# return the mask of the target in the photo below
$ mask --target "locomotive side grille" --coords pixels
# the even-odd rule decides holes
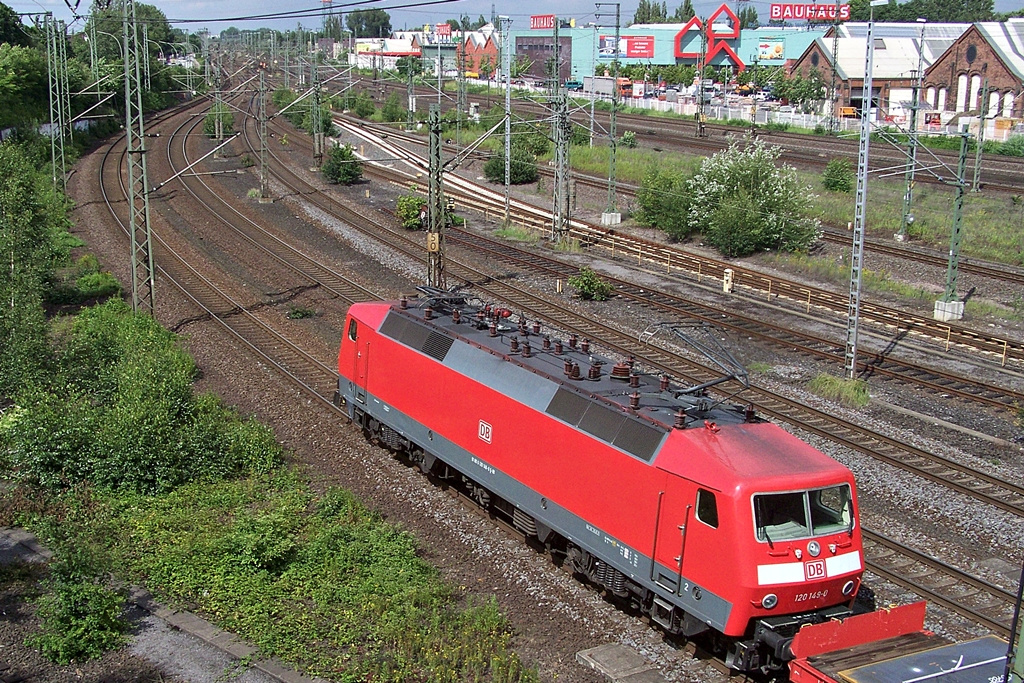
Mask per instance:
[[[421,350],[428,355],[440,361],[444,361],[445,357],[453,344],[454,339],[433,331],[431,331],[424,342]]]
[[[392,313],[388,315],[380,328],[380,333],[408,346],[421,351],[442,362],[454,343],[454,339],[431,330],[413,320]]]
[[[574,426],[578,425],[590,404],[586,398],[575,393],[562,389],[558,389],[546,409],[547,413]]]
[[[612,444],[650,463],[664,436],[663,432],[634,420],[626,420],[618,432]]]
[[[596,403],[591,403],[578,425],[580,429],[608,443],[612,443],[623,424],[628,421],[627,416],[620,411],[616,411]]]

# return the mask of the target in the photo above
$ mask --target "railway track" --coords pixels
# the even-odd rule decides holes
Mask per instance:
[[[890,239],[869,238],[865,239],[865,250],[869,252],[944,269],[948,266],[948,253],[894,242]],[[960,273],[967,273],[999,282],[1007,282],[1024,286],[1024,268],[1016,268],[1006,264],[990,263],[962,256],[959,260]],[[400,132],[363,122],[364,129],[371,131],[377,131],[393,140],[397,140],[424,147],[427,141],[423,136]],[[848,247],[852,246],[852,237],[849,231],[832,226],[823,226],[822,240]],[[575,173],[571,177],[574,183],[603,191],[607,189],[608,179],[583,174]],[[636,185],[619,181],[616,186],[619,193],[628,197],[635,197],[639,189]],[[538,167],[538,174],[550,179],[554,177],[554,169],[542,165]],[[471,157],[485,160],[489,155],[478,151]],[[453,154],[459,149],[452,145],[445,145]]]
[[[695,125],[689,117],[665,117],[619,111],[617,115],[618,131],[633,130],[643,146],[661,149],[668,148],[684,150],[692,154],[696,149],[710,155],[727,147],[729,137],[743,135],[749,128],[711,123],[706,125],[707,137],[696,138]],[[820,136],[773,130],[766,134],[783,149],[782,160],[805,167],[823,168],[829,160],[838,157],[846,158],[857,164],[858,144],[855,138]],[[1018,159],[1005,158],[983,153],[981,177],[985,191],[1020,193],[1024,188],[1024,171]],[[872,170],[902,167],[906,158],[902,150],[875,142],[869,162]],[[937,159],[949,169],[940,173],[948,179],[954,176],[957,165],[957,152],[950,150],[924,148],[918,156],[933,166]],[[550,111],[538,103],[522,98],[514,98],[514,109],[536,116],[550,116]],[[572,119],[579,125],[589,128],[589,104],[585,110],[578,109]],[[607,130],[608,112],[597,108],[595,112],[595,126]],[[406,93],[406,84],[383,81],[377,86]],[[925,173],[915,175],[918,183],[939,184],[943,182]],[[436,96],[436,92],[417,87],[416,92],[422,96]],[[446,100],[441,108],[454,106]]]
[[[335,369],[309,355],[299,347],[248,312],[243,304],[226,295],[180,256],[156,235],[155,240],[156,258],[161,276],[177,286],[208,315],[222,325],[230,334],[307,393],[325,404],[330,404],[336,380]],[[909,562],[919,562],[923,556],[896,543],[894,548],[880,544],[884,551],[865,551],[868,569],[895,580],[916,582],[877,563],[882,559],[896,555],[904,559],[889,564],[903,567]],[[968,600],[970,589],[965,589],[960,597],[942,597],[942,604],[970,618],[981,620],[978,599]],[[357,211],[347,209],[344,213],[346,222],[375,236],[380,235],[380,226],[373,224]],[[392,246],[414,259],[422,260],[422,250],[419,244],[407,239],[393,241]],[[246,238],[248,242],[265,250],[269,248],[278,253],[292,251],[297,256],[299,252],[283,242],[271,240],[266,242]],[[979,580],[950,566],[943,570],[958,585],[977,586]],[[117,204],[123,209],[123,202],[112,199],[103,187],[109,210],[127,232],[117,210]],[[988,614],[981,623],[1000,632],[1006,619]],[[296,272],[309,279],[329,269],[323,268],[297,268]],[[306,197],[320,199],[306,185],[291,186]],[[564,323],[581,323],[579,318],[563,311]],[[482,273],[467,272],[476,279],[486,281],[490,278]],[[224,208],[207,205],[207,209],[217,216]],[[993,590],[993,601],[997,601],[1004,591]],[[105,167],[113,146],[107,153],[104,162]],[[121,196],[126,195],[122,179]],[[914,590],[929,591],[919,585]],[[373,294],[365,291],[360,296]],[[925,594],[935,600],[939,598]]]

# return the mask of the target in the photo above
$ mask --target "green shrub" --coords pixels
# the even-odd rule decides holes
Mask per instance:
[[[399,122],[407,120],[407,109],[402,105],[398,92],[392,92],[388,97],[381,109],[382,118],[386,122]]]
[[[216,126],[218,119],[221,123],[222,129],[222,135],[227,136],[233,134],[234,117],[232,112],[228,109],[226,105],[220,105],[214,104],[204,120],[204,134],[211,138],[216,136]]]
[[[120,284],[109,272],[101,272],[98,260],[92,254],[86,254],[78,259],[73,266],[60,272],[47,296],[49,302],[57,304],[77,304],[90,300],[119,294],[121,290]]]
[[[1008,140],[1000,145],[996,152],[998,154],[1007,156],[1024,157],[1024,135],[1017,134],[1008,138]]]
[[[635,218],[639,223],[664,230],[671,238],[678,240],[688,237],[692,232],[687,219],[689,200],[686,188],[687,180],[682,173],[655,166],[650,168],[643,178],[636,196],[638,208]]]
[[[510,184],[517,185],[531,183],[537,181],[539,177],[536,159],[533,153],[524,148],[513,146],[509,166]],[[504,155],[503,151],[488,159],[483,168],[485,177],[491,182],[504,184],[505,178],[505,166]]]
[[[362,164],[356,157],[352,147],[348,144],[344,145],[335,144],[329,151],[321,167],[321,173],[330,183],[346,185],[350,185],[358,181],[362,176]]]
[[[843,378],[839,378],[826,374],[820,374],[810,381],[809,386],[810,390],[826,398],[836,400],[845,405],[853,407],[864,407],[870,399],[867,383],[863,380],[850,380]]]
[[[605,301],[611,296],[614,291],[613,286],[601,279],[595,271],[585,266],[580,269],[579,274],[568,279],[568,284],[576,290],[581,299],[590,300]]]
[[[362,91],[352,100],[350,108],[355,115],[361,118],[367,118],[372,116],[376,111],[376,107],[370,96],[366,92]]]
[[[638,145],[635,131],[625,131],[622,135],[620,139],[620,143],[623,147],[628,148],[636,148]]]
[[[822,176],[822,182],[825,189],[830,191],[848,193],[853,190],[855,180],[855,176],[849,160],[842,158],[834,158],[828,162]]]
[[[36,602],[36,615],[40,622],[40,632],[27,639],[26,645],[40,649],[45,658],[62,665],[98,658],[108,651],[119,647],[126,639],[129,623],[122,617],[125,598],[123,591],[113,590],[102,583],[100,571],[93,552],[87,547],[64,540],[50,566],[50,577],[43,582],[43,593]]]
[[[396,214],[402,225],[407,230],[419,230],[425,227],[420,219],[421,209],[426,203],[426,199],[418,195],[400,195],[396,201]]]

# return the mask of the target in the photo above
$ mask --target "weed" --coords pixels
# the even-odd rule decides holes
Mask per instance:
[[[747,368],[749,373],[758,374],[766,374],[771,372],[772,367],[770,364],[762,362],[754,362],[749,364]]]
[[[614,291],[613,286],[601,279],[595,271],[585,266],[580,269],[579,274],[568,279],[568,284],[577,290],[577,293],[581,299],[588,300],[604,301],[608,299]]]
[[[249,168],[254,166],[255,162],[253,158],[248,154],[243,154],[240,159],[240,163],[243,168]]]
[[[247,192],[247,197],[250,199],[257,199],[261,197],[261,190],[258,188],[250,188]]]
[[[497,229],[493,232],[496,237],[510,241],[531,244],[536,244],[539,240],[538,234],[526,228],[512,225]]]
[[[578,239],[576,238],[566,238],[554,244],[554,250],[559,252],[576,254],[582,252],[582,248]]]
[[[809,382],[808,388],[819,395],[832,400],[836,400],[844,405],[852,407],[862,407],[868,404],[870,398],[867,383],[863,380],[848,380],[844,378],[839,378],[826,374],[820,374]]]
[[[295,320],[315,317],[317,314],[315,310],[302,307],[292,306],[287,314],[287,318]]]

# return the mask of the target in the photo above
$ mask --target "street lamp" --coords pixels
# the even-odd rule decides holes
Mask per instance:
[[[911,209],[913,194],[918,141],[917,140],[917,118],[920,107],[920,95],[923,83],[923,76],[924,66],[923,61],[925,29],[927,21],[924,17],[916,20],[920,25],[919,54],[918,67],[916,72],[912,72],[912,78],[916,77],[916,85],[913,91],[909,127],[908,155],[905,176],[906,180],[901,227],[895,237],[898,242],[907,239],[907,231],[914,219]]]

